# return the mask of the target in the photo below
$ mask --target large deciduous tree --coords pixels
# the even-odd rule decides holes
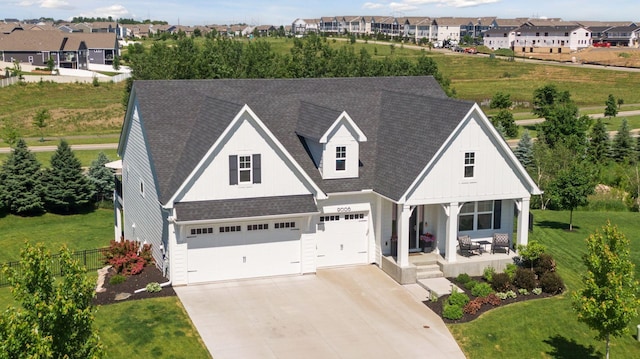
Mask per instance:
[[[84,269],[72,258],[69,250],[65,248],[61,249],[59,259],[61,277],[56,278],[51,263],[51,255],[41,244],[34,247],[28,245],[21,253],[20,270],[14,270],[7,267],[3,269],[8,276],[13,295],[20,308],[9,308],[0,315],[0,358],[67,358],[71,359],[102,358],[104,353],[101,342],[93,326],[94,310],[91,303],[94,293],[94,285],[87,277]]]
[[[56,213],[69,213],[76,212],[86,207],[90,202],[93,195],[91,185],[88,178],[84,175],[80,162],[72,151],[67,142],[62,139],[56,151],[51,158],[51,168],[46,171],[43,178],[45,207],[49,210]]]
[[[571,102],[569,91],[559,91],[556,86],[552,84],[548,84],[534,90],[533,109],[533,114],[546,119],[549,114],[551,109],[558,105],[566,104]]]
[[[495,93],[490,102],[489,107],[492,109],[508,109],[512,106],[513,102],[510,98],[510,94],[505,93],[501,92],[496,92],[498,93]]]
[[[609,358],[610,337],[620,337],[626,333],[628,325],[633,318],[637,316],[640,303],[640,283],[635,279],[634,270],[634,265],[630,257],[630,242],[622,232],[608,222],[600,231],[596,231],[587,238],[587,253],[582,257],[586,268],[582,279],[584,287],[573,294],[573,308],[578,314],[578,320],[584,323],[597,332],[597,339],[606,341],[606,358]]]
[[[41,214],[44,210],[44,205],[42,197],[43,193],[43,189],[41,179],[41,166],[34,154],[30,152],[24,140],[19,138],[15,147],[0,169],[0,204],[3,204],[11,213],[19,215],[32,215]]]

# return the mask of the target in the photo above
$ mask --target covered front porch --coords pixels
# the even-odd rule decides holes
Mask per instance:
[[[416,260],[424,262],[421,258],[425,254],[420,254],[425,247],[431,252],[443,276],[452,277],[464,272],[470,275],[480,275],[488,265],[501,272],[507,264],[513,262],[517,245],[526,245],[528,241],[529,219],[529,197],[525,198],[511,198],[461,202],[453,202],[415,205],[393,204],[391,246],[389,253],[383,253],[381,261],[383,270],[400,283],[415,283],[418,275]],[[508,252],[504,247],[492,254],[493,238],[498,233],[509,236]],[[467,235],[477,249],[473,253],[460,249],[458,238]]]

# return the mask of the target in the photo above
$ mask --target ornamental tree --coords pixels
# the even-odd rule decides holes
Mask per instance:
[[[611,336],[620,337],[627,332],[630,321],[637,316],[640,303],[640,283],[635,279],[634,266],[630,258],[630,242],[622,232],[608,221],[601,232],[597,230],[587,238],[587,252],[583,257],[586,270],[582,277],[584,287],[573,294],[573,308],[578,314],[578,320],[584,323],[597,332],[597,340],[606,340],[606,358],[609,358],[609,346]]]
[[[569,230],[573,230],[572,222],[573,216],[573,211],[579,206],[585,206],[588,202],[588,196],[594,192],[595,188],[595,176],[591,166],[584,161],[572,163],[564,169],[560,170],[549,186],[549,190],[554,201],[560,208],[570,211]]]
[[[60,272],[65,274],[57,279],[52,270],[50,253],[41,244],[33,247],[28,244],[21,254],[19,270],[6,267],[2,270],[7,275],[12,288],[12,294],[20,307],[9,308],[0,315],[0,358],[67,358],[71,359],[102,358],[104,353],[98,335],[93,327],[94,309],[91,303],[94,293],[94,284],[87,277],[85,271],[76,260],[72,260],[70,251],[64,246],[60,251]]]

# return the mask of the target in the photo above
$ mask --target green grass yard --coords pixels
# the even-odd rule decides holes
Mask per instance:
[[[574,232],[567,232],[569,212],[563,211],[534,211],[534,230],[530,236],[530,240],[537,240],[544,244],[557,261],[558,271],[564,280],[568,291],[557,297],[514,304],[492,310],[470,323],[449,325],[450,330],[469,358],[485,358],[489,352],[492,358],[601,358],[604,353],[604,343],[594,340],[595,333],[585,325],[577,321],[576,314],[571,308],[571,293],[582,286],[580,276],[585,269],[580,257],[586,252],[585,238],[597,228],[601,228],[609,218],[631,240],[631,255],[636,267],[636,277],[640,278],[640,214],[631,212],[574,212]],[[629,324],[630,333],[622,338],[612,340],[611,358],[640,358],[640,343],[635,340],[636,327],[640,322],[639,316]]]

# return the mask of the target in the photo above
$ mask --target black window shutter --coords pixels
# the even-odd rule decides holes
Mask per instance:
[[[500,229],[501,227],[501,207],[502,201],[500,200],[495,200],[494,203],[494,219],[493,228],[496,229]]]
[[[252,157],[253,165],[253,169],[252,167],[253,173],[253,183],[257,183],[255,184],[261,183],[261,155],[259,154],[254,154]]]
[[[238,183],[238,168],[237,155],[230,155],[229,158],[229,184],[232,185],[237,185]]]

